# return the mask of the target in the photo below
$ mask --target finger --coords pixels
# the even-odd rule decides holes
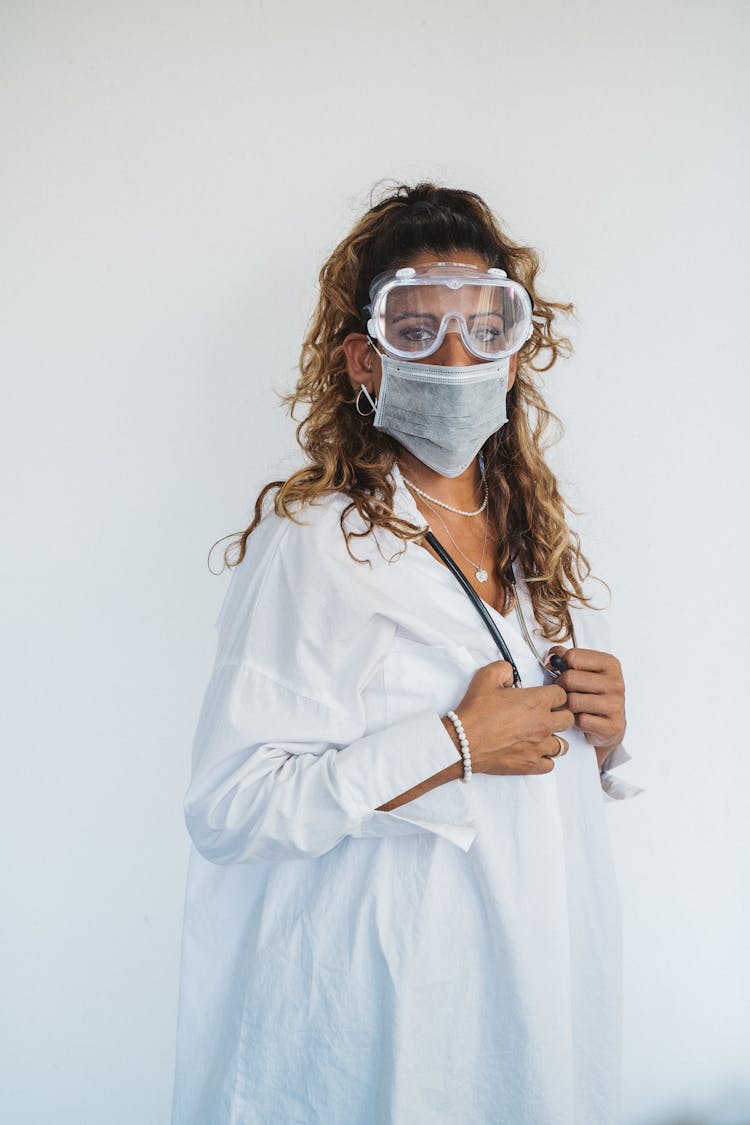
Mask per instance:
[[[498,666],[499,682],[499,686],[504,687],[512,687],[514,682],[514,675],[512,665],[506,661],[501,661]]]
[[[512,666],[508,661],[500,660],[486,666],[487,668],[492,670],[495,680],[496,686],[501,687],[510,687],[513,683],[513,671]]]
[[[614,655],[596,650],[577,648],[566,649],[564,655],[569,669],[595,672],[609,669],[614,670],[620,670],[620,663]]]
[[[538,760],[535,773],[548,773],[553,771],[555,767],[555,764],[554,760],[543,754]]]
[[[562,710],[552,712],[551,723],[555,732],[557,732],[569,729],[575,725],[576,717],[570,709],[560,709]]]
[[[553,710],[567,706],[567,692],[556,683],[543,686],[524,688],[522,690],[530,705],[538,705]]]
[[[568,708],[576,715],[584,713],[605,717],[609,716],[613,717],[622,710],[622,702],[621,698],[612,694],[594,694],[570,692],[567,698]]]
[[[552,710],[567,707],[567,692],[558,683],[549,685],[542,686],[544,687],[525,689],[530,692],[540,693],[544,696],[545,702]]]
[[[545,739],[540,745],[543,749],[542,756],[553,758],[562,757],[568,750],[569,746],[569,742],[561,736],[559,741],[553,734],[549,739]]]
[[[584,733],[599,736],[608,737],[612,732],[612,720],[601,716],[588,713],[581,713],[576,716],[575,721],[575,726]]]
[[[612,689],[613,683],[613,677],[606,671],[599,671],[595,672],[570,669],[561,674],[555,685],[562,687],[567,693],[574,692],[596,694],[603,694]]]

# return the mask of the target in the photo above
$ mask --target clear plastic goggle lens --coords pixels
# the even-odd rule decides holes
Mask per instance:
[[[482,277],[441,277],[433,282],[427,277],[397,275],[374,294],[368,330],[393,354],[407,358],[424,358],[439,348],[447,332],[460,332],[467,349],[481,359],[492,359],[515,354],[523,345],[531,333],[531,302],[524,289],[513,281]]]

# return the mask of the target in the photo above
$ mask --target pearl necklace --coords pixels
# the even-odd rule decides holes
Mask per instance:
[[[478,565],[465,554],[456,541],[449,529],[445,521],[437,510],[427,503],[427,507],[431,509],[438,518],[443,526],[452,543],[465,560],[474,568],[476,580],[481,583],[488,581],[488,574],[484,567],[484,560],[488,538],[489,520],[488,514],[485,517],[485,528],[484,539],[480,561]]]
[[[489,493],[486,479],[482,481],[484,493],[484,499],[482,505],[474,511],[465,511],[451,506],[428,494],[422,490],[412,482],[402,475],[405,484],[416,493],[425,500],[458,515],[470,517],[479,515],[486,510],[488,503]]]

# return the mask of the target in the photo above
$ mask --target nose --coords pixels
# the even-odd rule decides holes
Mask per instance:
[[[460,366],[473,365],[482,361],[467,349],[456,321],[452,321],[440,346],[426,361],[442,366]]]

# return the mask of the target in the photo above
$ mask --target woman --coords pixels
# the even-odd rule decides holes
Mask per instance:
[[[641,792],[609,775],[609,768],[626,761],[623,675],[582,584],[590,572],[543,454],[542,437],[550,415],[535,385],[534,370],[547,370],[569,345],[556,331],[555,316],[570,308],[539,296],[536,253],[511,241],[476,194],[424,185],[401,187],[365,214],[321,270],[321,297],[302,352],[300,381],[289,402],[309,407],[298,434],[306,459],[299,472],[265,487],[230,564],[235,567],[218,623],[218,652],[196,733],[185,815],[192,840],[184,935],[174,1125],[414,1125],[510,1123],[604,1125],[618,1121],[620,1030],[619,908],[602,801]]]

